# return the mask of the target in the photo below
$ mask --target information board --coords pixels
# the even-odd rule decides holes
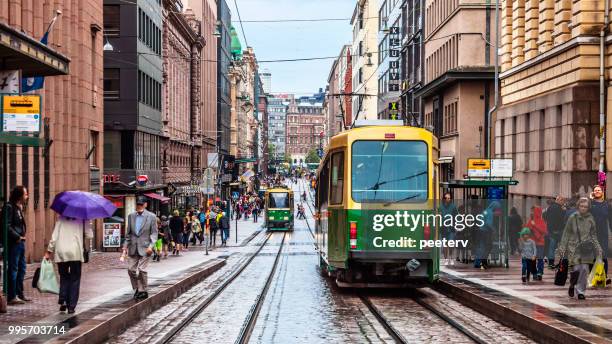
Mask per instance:
[[[107,223],[105,222],[103,226],[103,247],[107,247],[109,248],[114,247],[118,248],[121,244],[121,223]]]
[[[491,161],[488,159],[468,159],[468,177],[474,178],[490,177]]]
[[[513,159],[491,159],[491,177],[502,178],[512,178],[513,174]]]
[[[14,95],[2,95],[2,131],[7,132],[40,132],[41,108],[41,99],[39,95],[30,95],[26,96]]]

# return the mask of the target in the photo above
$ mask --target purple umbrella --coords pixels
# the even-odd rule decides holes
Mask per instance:
[[[54,199],[51,208],[62,216],[86,220],[111,217],[117,208],[108,200],[100,195],[88,192],[80,191],[66,191],[58,194]]]

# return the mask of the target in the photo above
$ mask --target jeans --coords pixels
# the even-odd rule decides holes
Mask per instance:
[[[210,234],[211,232],[211,237],[209,241],[210,245],[212,246],[216,246],[216,241],[217,231],[219,230],[215,229],[211,229]]]
[[[229,228],[223,228],[221,231],[222,242],[225,243],[229,237]]]
[[[547,235],[548,248],[546,256],[547,256],[550,265],[554,265],[554,261],[555,253],[557,246],[557,239],[551,235]]]
[[[529,278],[531,271],[531,259],[529,258],[524,258],[523,256],[522,261],[522,277]]]
[[[62,305],[64,304],[70,309],[74,309],[77,304],[79,296],[82,263],[79,261],[71,261],[67,262],[58,262],[57,264],[60,277],[60,287],[58,304]]]
[[[537,270],[537,274],[538,276],[542,276],[544,271],[544,246],[536,246]]]
[[[8,302],[18,297],[23,297],[24,288],[23,285],[26,269],[25,252],[25,244],[22,240],[20,243],[14,244],[9,247],[8,276]]]

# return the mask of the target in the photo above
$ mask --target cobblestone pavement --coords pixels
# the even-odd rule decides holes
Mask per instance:
[[[79,303],[77,307],[77,314],[109,300],[131,290],[127,270],[127,265],[119,261],[120,252],[94,252],[91,256],[90,262],[83,265],[83,271],[81,283]],[[46,293],[41,293],[31,287],[31,278],[35,269],[40,266],[40,262],[27,265],[26,279],[24,283],[26,295],[32,298],[32,302],[22,305],[8,306],[8,312],[0,315],[0,343],[9,343],[13,340],[7,336],[9,325],[30,325],[41,321],[46,324],[55,323],[58,318],[67,318],[68,315],[59,313],[58,299],[57,295]],[[231,236],[227,247],[222,248],[218,247],[210,251],[209,257],[204,255],[204,247],[200,246],[193,247],[179,256],[170,256],[166,259],[149,264],[149,275],[150,281],[181,271],[202,263],[208,259],[230,255],[232,252],[244,250],[241,245],[246,243],[252,236],[260,230],[261,223],[254,223],[250,221],[238,221],[238,241],[236,245],[235,234],[235,221],[231,222]]]

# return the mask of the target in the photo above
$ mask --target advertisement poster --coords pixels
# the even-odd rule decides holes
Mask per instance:
[[[103,230],[103,247],[109,247],[107,248],[116,247],[120,247],[121,243],[121,223],[104,223]]]

